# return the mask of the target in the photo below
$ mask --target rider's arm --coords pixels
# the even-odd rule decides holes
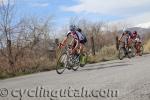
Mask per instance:
[[[69,31],[61,43],[63,45],[65,45],[67,41],[68,36],[71,34]]]
[[[77,50],[79,44],[79,40],[75,39],[76,43],[76,47],[75,45],[74,50]]]
[[[122,34],[119,39],[119,41],[121,41],[124,35],[125,34]]]
[[[65,45],[67,41],[67,37],[65,37],[61,43],[63,45]]]

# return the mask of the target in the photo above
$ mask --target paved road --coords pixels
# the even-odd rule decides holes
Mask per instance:
[[[150,55],[144,55],[144,56],[131,59],[125,59],[121,61],[119,60],[110,61],[101,63],[93,64],[88,65],[83,68],[81,68],[77,71],[76,72],[72,71],[65,71],[63,75],[58,75],[55,71],[45,72],[13,78],[4,80],[0,80],[0,89],[1,87],[0,94],[0,100],[150,100]],[[7,94],[7,97],[3,97],[1,96],[6,96]]]

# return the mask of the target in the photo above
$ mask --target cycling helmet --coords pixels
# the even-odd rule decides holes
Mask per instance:
[[[134,31],[133,34],[136,35],[137,35],[137,31]]]
[[[76,31],[76,26],[74,25],[70,25],[69,29],[70,27],[70,31]]]
[[[125,34],[127,34],[131,36],[132,35],[131,31],[130,31],[126,29],[124,29],[123,32]]]
[[[127,29],[123,29],[123,33],[128,33],[129,31]]]
[[[81,28],[77,28],[78,33],[79,32],[82,32]]]

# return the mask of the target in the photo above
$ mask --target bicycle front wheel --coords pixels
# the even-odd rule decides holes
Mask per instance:
[[[58,74],[62,74],[67,67],[67,54],[65,53],[63,53],[59,58],[57,62],[56,71]]]
[[[123,47],[122,47],[120,48],[119,49],[118,57],[120,60],[124,60],[123,59],[125,56],[125,51]]]

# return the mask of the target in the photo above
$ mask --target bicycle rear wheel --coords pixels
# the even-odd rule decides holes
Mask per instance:
[[[75,72],[80,66],[79,57],[79,56],[76,57],[74,57],[76,58],[71,60],[75,60],[72,62],[74,63],[72,67],[72,68]]]
[[[76,70],[80,67],[79,64],[76,65],[71,68],[75,71],[78,71]]]
[[[142,56],[143,54],[144,48],[142,44],[140,47],[140,51],[139,55]]]
[[[135,57],[136,55],[136,51],[135,47],[131,46],[133,47],[130,47],[131,52],[130,50],[129,52],[131,57]]]
[[[56,71],[58,74],[62,74],[67,67],[67,55],[68,54],[65,53],[61,54],[61,55],[58,60],[57,62]]]

